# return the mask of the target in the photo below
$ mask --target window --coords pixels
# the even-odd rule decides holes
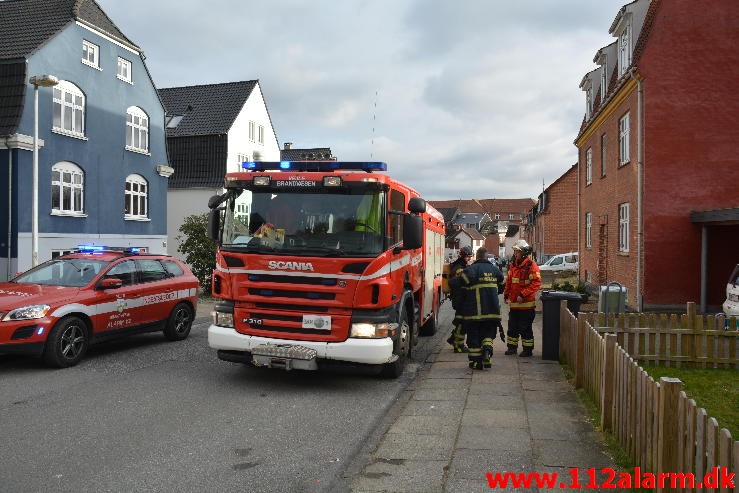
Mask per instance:
[[[258,127],[258,143],[260,144],[264,144],[264,126],[260,125]]]
[[[390,237],[390,245],[392,246],[396,245],[402,241],[403,237],[402,224],[403,226],[403,216],[399,214],[389,214],[389,223],[390,231],[388,232]],[[396,190],[390,190],[390,200],[389,209],[403,213],[405,209],[405,199],[403,194]]]
[[[631,63],[631,24],[627,23],[619,36],[618,43],[618,64],[619,76],[625,74]]]
[[[142,259],[137,261],[139,263],[140,275],[140,281],[143,283],[157,281],[165,279],[169,277],[166,270],[158,260],[154,259]]]
[[[249,132],[249,141],[251,142],[255,142],[255,138],[256,126],[255,122],[251,121],[249,121],[248,134]]]
[[[147,207],[148,189],[148,185],[145,179],[139,175],[134,174],[127,176],[125,187],[125,219],[146,219],[148,212]]]
[[[58,249],[56,250],[51,250],[51,259],[55,259],[61,256],[73,253],[77,252],[76,251],[75,249]]]
[[[249,162],[250,161],[248,153],[237,153],[237,162],[239,166],[239,170],[241,168],[241,164],[245,162]]]
[[[606,142],[607,142],[605,133],[601,135],[601,177],[606,177]]]
[[[118,57],[117,66],[117,77],[122,80],[128,82],[132,82],[131,62],[123,58]]]
[[[51,185],[51,204],[52,214],[72,214],[81,215],[84,211],[84,173],[79,167],[72,163],[66,162],[56,163],[52,168]]]
[[[588,212],[587,214],[586,212],[586,233],[585,237],[586,241],[586,247],[588,248],[592,247],[592,213]]]
[[[601,97],[600,95],[601,108],[605,99],[607,87],[607,63],[604,57],[601,67],[600,87],[600,91]]]
[[[183,118],[183,116],[179,115],[175,115],[173,116],[165,116],[166,124],[166,128],[176,128],[179,124]]]
[[[495,220],[499,220],[501,217],[501,215],[499,214],[495,214],[494,216]]]
[[[588,148],[586,152],[586,164],[585,168],[586,180],[586,185],[590,185],[592,182],[592,148]]]
[[[125,287],[135,284],[137,282],[136,277],[136,268],[134,260],[128,260],[119,263],[110,268],[104,275],[103,279],[116,278],[120,279]]]
[[[629,203],[624,203],[619,205],[619,252],[629,252]]]
[[[590,119],[592,115],[593,103],[592,87],[588,87],[586,91],[586,119]]]
[[[629,145],[629,113],[626,113],[619,121],[619,165],[627,164],[630,160],[629,153],[630,152]]]
[[[181,266],[174,261],[170,260],[161,260],[162,263],[169,276],[179,276],[184,275],[184,271]]]
[[[75,85],[67,81],[60,81],[58,85],[53,88],[53,128],[57,132],[79,137],[84,137],[85,105],[85,97],[81,90]]]
[[[86,40],[83,40],[82,47],[82,62],[85,64],[99,69],[99,46],[90,42]]]
[[[509,214],[509,219],[511,220],[515,219],[515,214]]]
[[[133,106],[128,108],[127,113],[126,136],[126,149],[139,152],[148,153],[148,137],[149,133],[148,124],[149,119],[147,115],[141,108]]]

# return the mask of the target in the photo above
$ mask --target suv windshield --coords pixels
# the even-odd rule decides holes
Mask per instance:
[[[284,253],[292,255],[321,256],[375,256],[382,251],[385,225],[381,218],[385,217],[384,194],[379,191],[367,191],[337,194],[325,193],[302,193],[294,191],[263,192],[243,190],[228,201],[225,213],[222,246],[224,250],[267,253]]]
[[[77,258],[61,258],[48,261],[31,270],[27,271],[11,281],[16,283],[76,287],[81,287],[87,285],[109,262],[95,259]]]

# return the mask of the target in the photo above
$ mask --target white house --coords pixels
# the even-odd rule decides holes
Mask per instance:
[[[179,228],[187,216],[209,212],[207,205],[210,196],[221,192],[225,173],[239,170],[244,161],[280,161],[280,149],[258,80],[159,89],[159,93],[166,110],[166,131],[169,160],[175,171],[169,182],[167,228],[169,254],[183,257],[177,250],[181,242],[176,239],[180,235]]]

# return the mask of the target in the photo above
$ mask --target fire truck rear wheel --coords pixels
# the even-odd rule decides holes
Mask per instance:
[[[403,374],[410,352],[412,332],[411,323],[405,306],[401,313],[399,327],[399,333],[397,342],[394,346],[394,354],[399,357],[393,362],[383,365],[381,376],[388,378],[397,378]]]
[[[76,365],[83,357],[89,345],[89,336],[87,326],[83,320],[77,317],[69,316],[59,321],[54,327],[48,337],[45,346],[43,356],[44,362],[51,367],[64,368]]]
[[[187,338],[191,329],[194,318],[193,311],[189,304],[183,302],[175,306],[168,319],[165,327],[163,331],[166,338],[172,341],[179,341]]]

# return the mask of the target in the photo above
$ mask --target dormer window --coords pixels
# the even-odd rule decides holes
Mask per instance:
[[[586,90],[586,119],[590,119],[592,115],[593,104],[593,100],[592,87],[588,87]]]
[[[631,64],[632,48],[632,31],[630,19],[623,23],[623,28],[618,37],[618,70],[619,76],[622,76],[627,70]]]

